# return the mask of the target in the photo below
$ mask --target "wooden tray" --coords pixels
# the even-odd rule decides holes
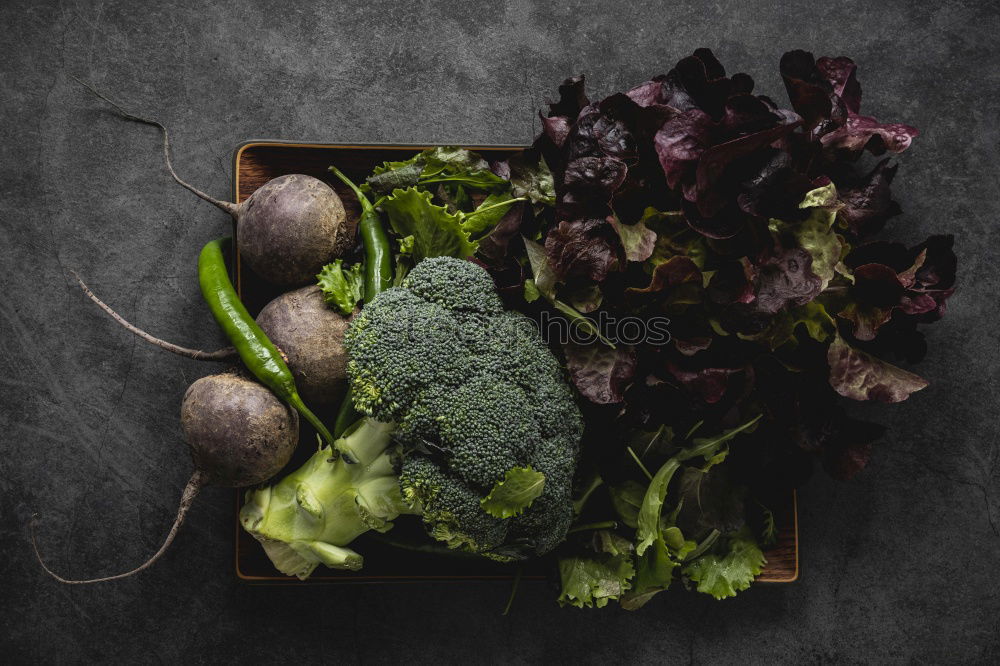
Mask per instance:
[[[365,557],[365,567],[361,572],[333,571],[321,566],[306,582],[282,575],[276,571],[255,539],[243,531],[235,518],[235,568],[238,579],[254,583],[288,584],[386,582],[391,581],[513,579],[515,568],[511,565],[502,565],[480,558],[447,557],[408,552],[405,557],[399,557],[402,551],[364,536],[355,541],[354,546]],[[234,152],[232,200],[240,203],[267,181],[284,174],[301,173],[316,177],[331,185],[341,197],[348,215],[360,216],[360,208],[353,194],[326,170],[334,164],[356,183],[364,180],[374,166],[384,161],[405,159],[430,146],[393,144],[386,145],[294,143],[275,141],[249,141],[238,146]],[[779,583],[792,582],[798,579],[798,531],[796,497],[793,492],[787,505],[775,513],[781,527],[776,546],[766,553],[767,565],[757,581]],[[247,267],[241,265],[237,254],[235,273],[236,286],[249,310],[254,314],[281,291],[262,280]],[[315,440],[315,433],[303,422],[301,445],[286,471],[297,468],[307,458]],[[527,579],[544,579],[554,572],[553,564],[543,559],[526,563],[521,577]],[[492,159],[502,159],[521,150],[523,146],[507,145],[467,146]],[[419,521],[411,517],[402,517],[388,536],[420,533]],[[243,491],[237,491],[234,507],[237,512],[242,502]],[[332,422],[334,414],[318,414],[327,422]]]

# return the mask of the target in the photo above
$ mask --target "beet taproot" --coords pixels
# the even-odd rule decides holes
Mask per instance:
[[[317,178],[303,174],[290,174],[277,177],[267,182],[241,203],[234,203],[217,199],[187,183],[178,176],[172,165],[168,129],[160,122],[132,114],[85,82],[75,79],[93,94],[113,107],[126,119],[156,127],[162,132],[165,165],[173,179],[181,186],[232,216],[236,223],[237,239],[241,257],[262,278],[278,286],[297,287],[312,281],[323,266],[346,253],[353,246],[358,219],[348,217],[340,198],[330,186]]]
[[[121,579],[138,573],[154,564],[168,549],[182,525],[193,502],[200,490],[207,485],[230,487],[244,487],[262,483],[276,474],[287,464],[297,446],[299,430],[298,414],[288,407],[267,388],[235,370],[199,378],[186,391],[181,404],[181,427],[196,469],[184,488],[174,522],[159,550],[144,563],[127,572],[99,578],[77,580],[67,579],[53,572],[43,561],[37,547],[32,526],[32,543],[39,562],[45,571],[58,581],[68,584],[87,584]]]

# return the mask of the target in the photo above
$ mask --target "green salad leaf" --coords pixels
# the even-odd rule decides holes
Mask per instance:
[[[462,215],[462,228],[472,237],[479,237],[494,227],[506,213],[513,204],[520,200],[511,196],[507,193],[490,193],[473,212]]]
[[[809,216],[804,219],[790,222],[777,219],[770,219],[769,228],[776,237],[791,236],[802,249],[806,251],[811,258],[811,272],[821,279],[819,291],[825,289],[833,278],[843,252],[843,243],[833,228],[838,208],[834,205],[837,195],[835,186],[831,183],[807,192],[798,208],[810,210]]]
[[[462,186],[482,191],[510,191],[511,185],[508,181],[493,173],[487,161],[474,152],[460,148],[448,146],[428,149],[415,155],[408,160],[397,162],[386,162],[374,169],[373,174],[366,181],[371,190],[378,194],[388,194],[395,189],[429,185],[439,183],[454,187]]]
[[[691,581],[697,583],[697,591],[711,595],[718,600],[734,596],[740,591],[747,589],[766,563],[763,553],[747,527],[725,541],[725,547],[720,554],[713,552],[702,556],[685,565],[682,571]]]
[[[481,506],[488,513],[496,518],[505,519],[518,515],[531,505],[534,500],[541,495],[544,489],[545,479],[544,474],[529,467],[517,467],[508,470],[503,479],[497,482],[487,497],[481,499]]]
[[[510,167],[510,181],[514,196],[525,198],[535,204],[554,206],[556,201],[555,189],[553,175],[543,157],[539,156],[537,161],[533,161],[523,153],[509,159],[508,163]]]
[[[432,204],[432,193],[411,187],[396,190],[382,202],[381,207],[386,214],[393,230],[403,238],[403,248],[418,262],[428,257],[445,256],[464,258],[474,255],[477,246],[462,227],[461,217],[450,213],[445,207]]]
[[[344,268],[342,259],[338,259],[325,266],[317,276],[318,285],[322,291],[325,301],[336,308],[340,313],[346,316],[352,314],[358,302],[364,298],[364,279],[362,273],[363,264],[357,263],[346,269]]]
[[[591,546],[583,553],[561,558],[559,564],[561,591],[558,601],[561,606],[571,605],[580,608],[603,608],[610,601],[619,599],[630,589],[635,570],[632,560],[632,546],[627,540],[609,531],[602,530],[594,533]]]
[[[636,538],[636,553],[641,556],[661,534],[661,523],[660,519],[669,484],[683,461],[696,457],[703,457],[710,466],[722,462],[726,455],[726,450],[720,451],[721,446],[757,423],[761,416],[759,415],[753,419],[735,428],[725,430],[717,436],[693,439],[690,447],[683,449],[664,463],[654,475],[647,488],[638,514]]]

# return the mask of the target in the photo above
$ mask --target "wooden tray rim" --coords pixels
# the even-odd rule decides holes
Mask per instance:
[[[238,144],[233,150],[231,200],[238,204],[240,171],[239,165],[244,151],[250,148],[267,147],[317,149],[347,149],[358,150],[384,148],[423,150],[443,145],[460,145],[455,144],[396,143],[388,142],[350,142],[320,143],[265,139],[251,139]],[[326,577],[311,584],[346,584],[401,583],[483,580],[513,580],[513,575],[479,575],[471,576],[437,575],[411,576],[354,576],[347,578]],[[795,558],[793,574],[786,578],[775,578],[754,581],[756,583],[795,583],[800,577],[799,528],[797,501],[797,491],[792,491],[793,538]],[[296,583],[285,576],[256,576],[244,574],[239,567],[238,548],[234,548],[234,567],[238,579],[253,583],[271,582]],[[459,144],[471,150],[482,149],[523,149],[527,147],[522,144]],[[239,253],[235,255],[235,275],[237,290],[241,289]],[[545,576],[522,576],[523,580],[545,580]],[[238,511],[242,492],[238,490],[236,502]],[[238,542],[240,526],[237,521],[235,531]],[[310,584],[308,579],[298,584]],[[233,239],[235,237],[235,221]]]

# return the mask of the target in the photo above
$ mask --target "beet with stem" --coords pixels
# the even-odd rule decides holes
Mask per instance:
[[[129,577],[150,567],[166,552],[181,527],[196,496],[204,486],[244,487],[262,483],[278,473],[289,461],[298,443],[299,429],[298,413],[287,406],[268,389],[235,369],[198,379],[186,390],[181,407],[181,427],[196,469],[184,488],[174,522],[159,550],[143,564],[127,572],[99,578],[76,580],[64,578],[53,571],[42,560],[35,541],[32,526],[32,543],[39,562],[46,572],[60,582],[68,584],[85,584],[109,581]]]
[[[84,87],[117,110],[124,118],[156,127],[162,132],[165,164],[171,176],[178,184],[232,216],[236,223],[237,241],[241,257],[261,277],[275,285],[287,287],[301,286],[313,281],[323,266],[346,253],[354,244],[357,220],[348,218],[341,199],[331,187],[319,179],[303,174],[288,174],[270,180],[239,204],[216,199],[181,179],[172,167],[168,129],[160,122],[132,114],[82,80],[76,79]]]

